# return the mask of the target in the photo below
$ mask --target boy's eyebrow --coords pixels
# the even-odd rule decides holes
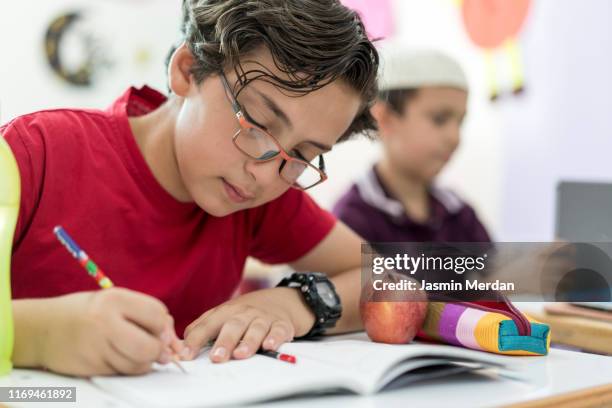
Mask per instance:
[[[290,129],[294,126],[288,116],[282,111],[272,99],[258,90],[254,89],[257,94],[261,97],[268,108]],[[307,140],[307,141],[302,142],[310,144],[324,151],[331,151],[332,147],[328,145],[320,143],[316,141]]]
[[[294,126],[288,117],[277,105],[273,100],[263,93],[256,89],[254,89],[257,94],[263,99],[265,104],[277,117],[281,119],[287,127],[291,129]]]

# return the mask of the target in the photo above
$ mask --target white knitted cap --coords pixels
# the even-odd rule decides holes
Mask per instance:
[[[455,60],[440,52],[431,50],[420,50],[410,51],[388,48],[380,50],[379,89],[382,91],[396,89],[409,89],[430,86],[449,86],[468,91],[468,83],[464,72],[460,66]]]

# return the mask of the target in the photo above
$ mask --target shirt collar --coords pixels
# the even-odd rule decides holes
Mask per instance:
[[[392,196],[392,194],[383,186],[374,166],[361,179],[357,181],[357,190],[362,200],[371,206],[378,209],[396,220],[399,220],[407,217],[403,204]],[[452,192],[432,185],[429,190],[430,195],[435,201],[441,205],[444,214],[439,215],[454,214],[460,212],[464,205],[462,201]],[[438,218],[435,210],[432,214],[432,218]]]

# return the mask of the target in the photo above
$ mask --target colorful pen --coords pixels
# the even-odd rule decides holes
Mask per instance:
[[[57,238],[73,256],[87,271],[89,275],[93,277],[101,288],[106,289],[114,286],[112,282],[104,273],[75,242],[61,226],[55,226],[54,231]]]
[[[115,286],[112,282],[105,274],[68,234],[61,226],[56,226],[53,231],[57,238],[74,258],[86,269],[88,274],[95,279],[98,284],[102,289],[107,289]],[[186,371],[179,361],[178,357],[175,354],[172,361],[184,374]]]

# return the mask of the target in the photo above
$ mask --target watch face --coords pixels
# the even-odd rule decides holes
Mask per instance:
[[[319,296],[327,306],[332,307],[336,307],[338,303],[336,299],[334,291],[331,289],[330,285],[326,282],[318,282],[314,285],[316,285],[317,292]]]

